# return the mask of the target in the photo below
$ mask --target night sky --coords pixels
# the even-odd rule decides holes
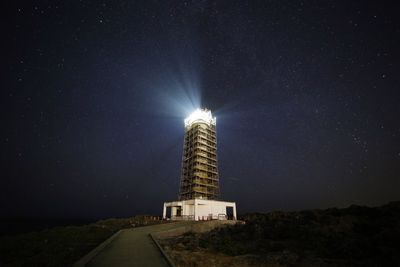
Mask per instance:
[[[14,9],[15,23],[11,38],[13,49],[6,52],[10,63],[6,65],[8,76],[2,88],[1,104],[3,116],[0,137],[1,152],[0,217],[71,218],[91,219],[149,214],[161,214],[163,201],[175,200],[178,195],[184,131],[183,119],[199,106],[210,108],[217,118],[218,156],[222,199],[237,202],[238,213],[337,207],[352,205],[379,205],[400,198],[400,19],[394,3],[376,1],[225,1],[34,1],[34,4],[21,4]]]

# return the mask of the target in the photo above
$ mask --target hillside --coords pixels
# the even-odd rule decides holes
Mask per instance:
[[[296,212],[273,212],[265,214],[247,214],[241,218],[247,223],[243,225],[236,225],[214,230],[208,233],[202,234],[190,233],[177,238],[172,238],[164,241],[163,247],[178,266],[312,266],[400,266],[400,202],[393,202],[383,206],[373,208],[354,205],[344,209],[308,210]]]
[[[162,240],[161,245],[177,266],[230,266],[331,266],[400,266],[400,202],[393,202],[380,207],[351,206],[343,209],[309,210],[294,212],[283,212],[277,211],[264,214],[259,213],[247,214],[241,217],[245,224],[239,224],[218,229],[202,234],[188,233],[181,236]],[[81,226],[56,227],[51,229],[23,234],[0,237],[0,266],[69,266],[115,232],[124,228],[138,227],[163,222],[148,216],[136,216],[131,218],[102,220],[95,223]]]
[[[45,230],[15,235],[0,237],[0,266],[70,266],[76,261],[120,229],[136,227],[163,222],[151,216],[136,216],[129,218],[116,218],[101,220],[95,223],[79,226],[73,226],[57,227]]]

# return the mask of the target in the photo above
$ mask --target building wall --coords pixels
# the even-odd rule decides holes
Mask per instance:
[[[227,215],[226,212],[227,207],[232,207],[234,219],[236,219],[236,203],[234,202],[215,201],[211,200],[192,199],[192,200],[179,201],[164,203],[164,208],[163,217],[166,218],[166,207],[171,207],[171,214],[173,219],[187,219],[194,220],[219,219],[223,219],[224,215]],[[178,208],[181,208],[182,212],[180,217],[176,217]]]
[[[211,215],[213,219],[217,219],[219,215],[227,215],[227,207],[232,207],[236,208],[236,204],[233,202],[214,201],[202,200],[198,199],[196,200],[197,206],[197,211],[195,215],[197,219],[201,218],[202,219]]]

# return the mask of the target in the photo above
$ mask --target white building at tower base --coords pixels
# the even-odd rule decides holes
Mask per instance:
[[[199,198],[184,200],[169,202],[164,202],[163,213],[163,219],[180,220],[213,220],[217,219],[220,220],[224,220],[229,219],[236,220],[237,217],[236,212],[236,202],[229,202],[203,199]]]

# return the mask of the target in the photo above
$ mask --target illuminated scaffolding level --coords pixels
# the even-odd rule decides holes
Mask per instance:
[[[204,109],[198,109],[185,120],[185,133],[183,153],[179,198],[181,200],[186,200],[200,198],[202,199],[215,200],[219,198],[219,180],[217,162],[216,120],[212,116],[211,111]]]

